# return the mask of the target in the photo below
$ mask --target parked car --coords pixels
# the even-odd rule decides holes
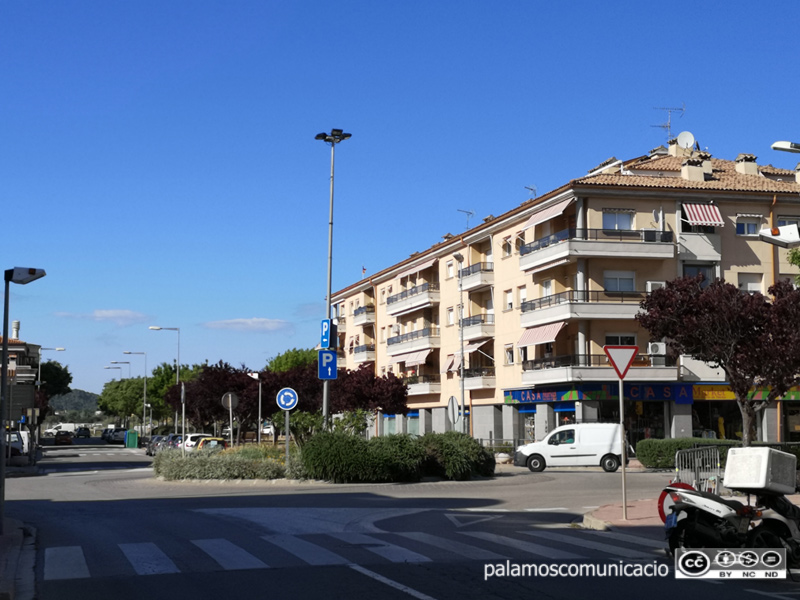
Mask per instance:
[[[228,441],[220,437],[204,437],[198,441],[196,448],[198,450],[220,450],[224,449],[228,447]]]
[[[169,449],[178,448],[181,440],[181,435],[172,433],[168,435],[163,444],[163,449]]]
[[[57,431],[54,437],[54,445],[72,445],[72,433],[68,431]]]
[[[110,435],[107,441],[110,443],[125,443],[125,436],[128,430],[125,429],[115,429]]]
[[[182,446],[185,447],[186,453],[194,450],[198,442],[203,438],[212,437],[211,434],[199,433],[192,433],[186,435],[186,439]],[[177,446],[181,448],[181,445]]]
[[[269,435],[271,436],[275,434],[275,429],[274,425],[271,421],[265,420],[262,425],[261,434],[264,435]]]
[[[75,434],[75,438],[87,438],[87,439],[91,437],[91,433],[88,427],[80,427],[76,430]]]
[[[101,439],[107,441],[109,441],[110,435],[114,432],[115,428],[106,428],[102,431],[101,435]]]
[[[155,435],[150,437],[145,447],[145,451],[146,455],[151,456],[155,456],[157,446],[161,440],[166,437],[162,435]]]

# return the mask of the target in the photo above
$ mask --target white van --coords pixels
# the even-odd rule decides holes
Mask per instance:
[[[514,465],[527,468],[534,472],[543,471],[546,467],[571,466],[600,466],[607,472],[614,472],[619,468],[621,461],[620,425],[612,423],[581,423],[557,427],[542,440],[518,447],[514,459]]]

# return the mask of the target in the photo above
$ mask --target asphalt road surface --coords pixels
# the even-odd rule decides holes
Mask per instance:
[[[8,480],[6,514],[36,528],[36,545],[32,547],[36,597],[45,600],[158,597],[355,598],[362,594],[375,598],[451,599],[468,597],[518,599],[646,597],[650,599],[797,598],[797,585],[790,581],[676,581],[660,531],[596,532],[575,527],[592,507],[620,501],[621,476],[589,468],[535,473],[503,466],[495,479],[469,482],[431,482],[397,485],[340,485],[281,482],[165,482],[154,479],[143,453],[111,456],[121,449],[110,446],[105,457],[48,455],[41,466],[52,470],[46,475]],[[628,496],[630,500],[657,497],[669,473],[628,473]],[[577,565],[649,570],[651,577],[567,576]],[[566,575],[539,576],[542,565],[551,565]]]

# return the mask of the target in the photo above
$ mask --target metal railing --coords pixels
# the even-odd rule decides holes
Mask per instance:
[[[428,327],[423,329],[396,336],[387,339],[387,344],[392,345],[406,342],[422,338],[439,337],[439,331],[438,327]]]
[[[375,305],[366,305],[355,309],[353,313],[354,317],[363,314],[375,313]]]
[[[387,298],[387,304],[391,304],[415,295],[431,291],[439,291],[439,283],[425,283],[413,287]]]
[[[489,377],[495,377],[495,367],[472,367],[464,369],[464,378]]]
[[[494,264],[493,262],[480,262],[463,268],[459,269],[459,277],[464,278],[476,273],[483,272],[493,272]]]
[[[475,325],[488,324],[494,324],[494,314],[484,314],[480,315],[475,315],[461,319],[461,327],[467,327]]]
[[[697,490],[707,492],[716,493],[720,486],[721,472],[719,450],[715,445],[695,448],[678,450],[675,457],[676,476],[672,483],[682,482],[689,484]]]
[[[403,378],[403,381],[408,385],[420,384],[433,383],[441,383],[441,378],[439,374],[432,375],[422,374],[418,375],[413,375]]]
[[[612,367],[606,355],[585,355],[563,355],[523,361],[522,365],[523,371],[547,369],[576,366],[581,367]],[[675,358],[659,355],[638,354],[632,364],[632,368],[641,367],[674,367],[677,363]]]
[[[369,352],[375,352],[375,344],[364,344],[354,347],[353,351],[355,354]]]
[[[597,229],[583,229],[571,228],[562,230],[551,235],[533,241],[520,247],[520,255],[525,255],[561,242],[572,239],[592,241],[609,240],[650,243],[655,242],[671,243],[674,239],[673,231],[647,230],[619,230]]]
[[[590,291],[586,291],[570,290],[538,299],[525,301],[521,305],[521,312],[526,312],[570,302],[607,303],[630,303],[639,304],[646,296],[648,292],[636,291],[610,291],[606,290]]]

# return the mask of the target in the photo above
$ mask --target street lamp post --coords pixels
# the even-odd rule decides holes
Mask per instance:
[[[457,252],[452,255],[459,265],[458,277],[459,287],[459,312],[460,350],[460,370],[459,368],[460,380],[461,410],[461,429],[462,433],[466,433],[465,390],[464,375],[464,365],[465,361],[464,350],[464,334],[463,330],[464,324],[463,285],[463,267],[464,258],[462,254]]]
[[[8,330],[10,283],[14,283],[24,285],[47,275],[43,269],[15,267],[4,271],[4,304],[2,350],[2,373],[0,373],[0,424],[5,417],[6,411],[6,399],[8,379]],[[6,463],[6,448],[8,436],[3,425],[0,437],[0,536],[4,535],[5,495]]]
[[[262,425],[262,383],[258,372],[251,372],[247,375],[254,379],[258,380],[258,421],[257,442],[260,446],[261,443]],[[233,435],[231,432],[231,436]]]
[[[115,369],[120,370],[120,382],[122,379],[122,374],[121,376],[122,367],[119,367],[105,366],[104,369]]]
[[[177,352],[176,375],[176,386],[180,386],[180,328],[172,327],[149,326],[149,329],[157,331],[162,330],[175,331],[177,334]],[[185,416],[182,419],[182,441],[185,441]],[[185,404],[185,396],[183,390],[181,390],[181,400],[183,405]],[[177,412],[176,410],[175,425],[177,429]],[[183,413],[185,414],[185,406],[183,406]]]
[[[759,230],[759,240],[788,249],[800,247],[800,229],[797,224],[792,224],[781,226],[775,226],[774,221],[774,216],[770,208],[770,227]],[[785,141],[778,141],[772,144],[772,149],[792,153],[800,153],[800,143]]]
[[[128,361],[110,361],[110,364],[127,364],[129,367],[129,380],[131,377],[131,363]]]
[[[331,320],[332,269],[333,225],[334,176],[335,148],[336,144],[351,137],[351,133],[346,133],[339,129],[332,129],[330,134],[324,132],[316,135],[314,139],[330,143],[331,149],[330,190],[329,213],[329,229],[327,271],[326,319]],[[329,404],[329,379],[323,380],[323,427],[328,428]]]
[[[147,402],[147,357],[146,352],[140,352],[124,351],[123,354],[130,355],[144,355],[144,377],[143,400],[143,417],[142,422],[143,436],[144,434],[144,426],[146,418],[147,408],[149,406]],[[151,415],[150,432],[152,436],[152,413]]]

